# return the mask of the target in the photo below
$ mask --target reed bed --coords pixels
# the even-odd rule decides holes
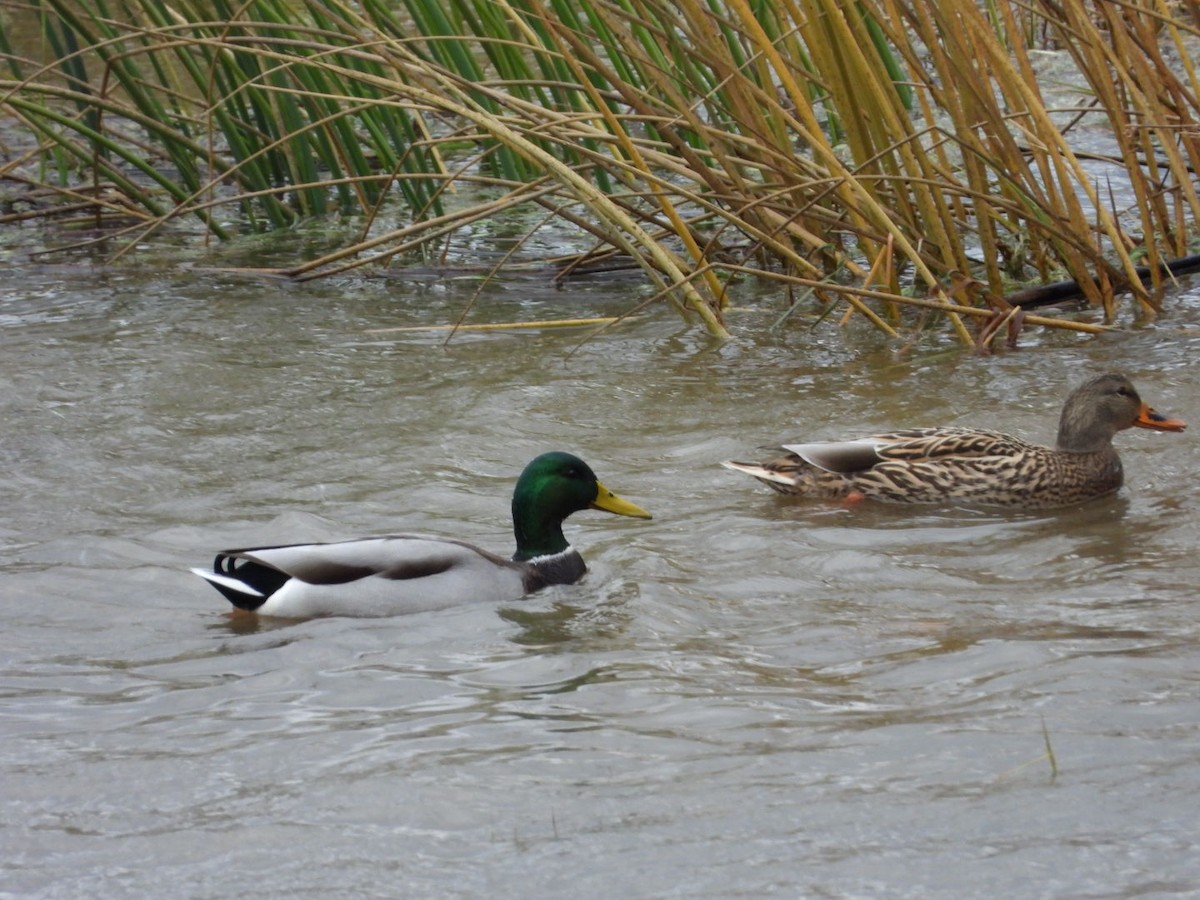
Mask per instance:
[[[280,274],[299,279],[326,277],[359,266],[422,264],[493,271],[538,263],[530,241],[544,227],[571,231],[577,249],[553,261],[555,277],[636,264],[663,297],[723,336],[731,278],[775,279],[797,308],[861,318],[898,339],[937,316],[965,343],[986,344],[1007,327],[1032,324],[1092,331],[1106,326],[1067,315],[1030,316],[1013,293],[1034,284],[1069,281],[1106,322],[1153,315],[1200,219],[1200,82],[1193,62],[1200,42],[1200,14],[1164,0],[1108,2],[896,0],[406,0],[401,5],[333,0],[210,2],[0,0],[0,221],[88,219],[115,261],[165,229],[192,223],[217,240],[333,214],[360,216],[357,236],[320,258],[299,260]],[[480,222],[518,216],[532,224],[507,252],[479,261],[460,237]],[[1044,64],[1067,60],[1065,72],[1047,76]]]

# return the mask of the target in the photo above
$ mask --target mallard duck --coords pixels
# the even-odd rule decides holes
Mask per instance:
[[[1143,402],[1129,379],[1122,374],[1107,374],[1091,379],[1074,390],[1064,405],[1055,447],[1032,444],[1002,433],[963,427],[930,428],[892,432],[843,442],[785,445],[781,456],[759,464],[729,461],[724,466],[750,474],[782,494],[852,501],[864,499],[904,503],[950,503],[1034,509],[1060,507],[1096,498],[1117,490],[1123,482],[1122,464],[1111,440],[1117,432],[1134,426],[1161,431],[1183,431],[1186,423],[1160,415]]]
[[[563,537],[562,522],[574,512],[590,508],[648,520],[652,515],[603,486],[586,462],[566,452],[549,452],[532,459],[517,481],[511,505],[517,548],[510,560],[461,541],[413,534],[375,536],[348,541],[224,550],[217,554],[212,571],[196,568],[191,571],[207,580],[237,608],[264,615],[297,618],[331,615],[390,615],[443,608],[467,601],[512,601],[548,585],[575,583],[586,571],[585,562]]]

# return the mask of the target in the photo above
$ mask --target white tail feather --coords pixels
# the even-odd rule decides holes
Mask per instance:
[[[733,461],[723,461],[722,465],[733,470],[745,473],[760,479],[787,485],[792,485],[795,481],[788,476],[768,470],[758,465],[740,463]]]
[[[263,598],[265,595],[241,581],[212,571],[198,568],[190,568],[193,573],[214,584],[219,584],[239,593],[250,597]]]

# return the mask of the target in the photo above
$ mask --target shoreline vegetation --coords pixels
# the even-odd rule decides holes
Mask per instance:
[[[1196,245],[1200,208],[1200,10],[1195,3],[914,0],[405,0],[401,5],[315,0],[163,4],[132,0],[119,8],[70,0],[0,1],[0,225],[39,223],[82,238],[58,241],[47,253],[97,248],[115,265],[166,229],[191,228],[216,241],[336,215],[361,224],[339,247],[266,274],[301,280],[330,277],[362,266],[474,268],[486,279],[516,267],[545,267],[554,280],[636,266],[655,289],[649,303],[667,300],[715,336],[724,336],[730,282],[748,277],[772,279],[788,299],[788,315],[859,317],[901,341],[935,321],[981,350],[1030,326],[1103,331],[1123,316],[1152,319],[1176,276],[1200,266]],[[465,234],[504,221],[504,249],[479,262]],[[1093,310],[1084,321],[1067,310],[1032,313],[1072,297]],[[568,245],[578,249],[547,260],[544,247]]]

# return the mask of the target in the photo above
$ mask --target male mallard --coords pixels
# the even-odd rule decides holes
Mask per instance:
[[[467,601],[512,601],[548,585],[574,583],[586,572],[585,562],[563,537],[562,522],[571,514],[589,507],[631,517],[652,518],[648,512],[608,490],[580,458],[560,451],[537,456],[524,470],[514,489],[512,512],[517,548],[511,561],[460,541],[420,535],[388,535],[338,542],[265,547],[220,551],[211,572],[193,568],[238,608],[266,615],[299,618],[326,615],[390,615],[443,608]]]
[[[1084,383],[1069,396],[1062,411],[1056,447],[1038,446],[1001,433],[968,428],[945,427],[892,432],[844,442],[784,445],[785,455],[759,464],[726,461],[724,466],[750,474],[779,492],[816,498],[921,503],[949,502],[1034,509],[1060,507],[1102,496],[1118,489],[1123,481],[1122,464],[1111,442],[1117,432],[1133,426],[1162,431],[1183,431],[1185,422],[1159,415],[1143,402],[1131,382],[1122,374],[1106,374]]]

